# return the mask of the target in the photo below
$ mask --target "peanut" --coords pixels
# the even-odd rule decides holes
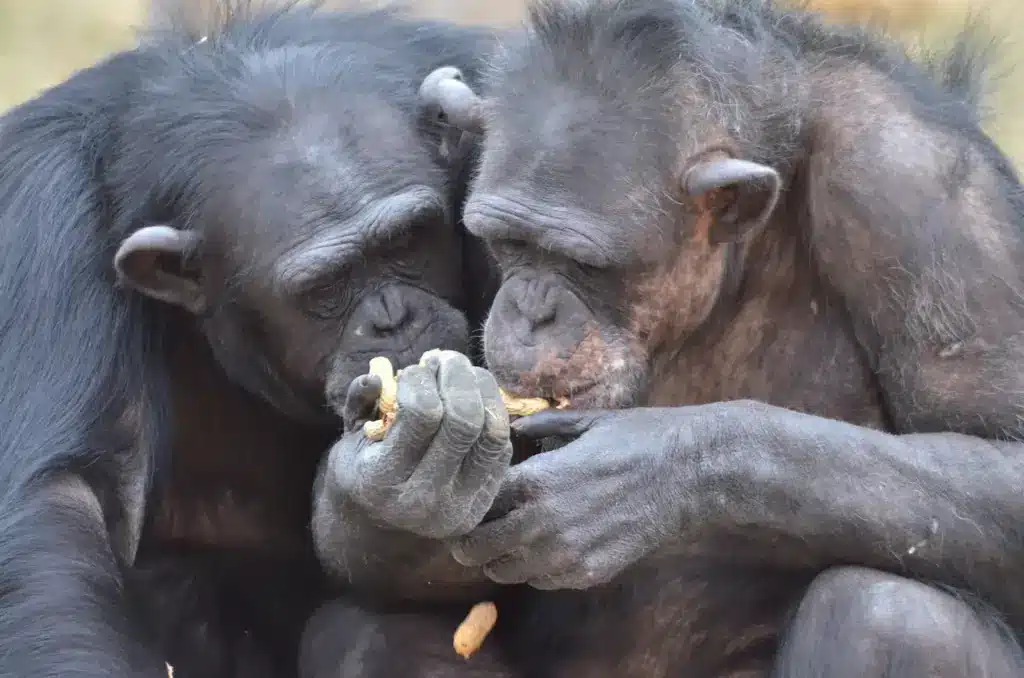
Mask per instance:
[[[480,649],[486,637],[496,624],[498,615],[496,605],[492,602],[480,602],[473,606],[463,621],[456,630],[453,639],[453,645],[456,652],[465,659],[469,659],[472,655]]]

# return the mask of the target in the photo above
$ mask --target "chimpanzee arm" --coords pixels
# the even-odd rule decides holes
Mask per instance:
[[[973,112],[964,105],[962,130],[941,127],[914,114],[910,100],[881,75],[861,71],[852,75],[872,100],[872,106],[849,106],[849,92],[827,84],[845,79],[822,79],[817,141],[807,172],[812,228],[810,246],[826,280],[842,295],[863,346],[876,363],[876,373],[894,430],[908,435],[893,437],[836,427],[831,434],[820,424],[815,435],[828,454],[831,477],[807,489],[823,502],[822,509],[853,538],[848,543],[880,564],[970,587],[1024,620],[1024,583],[1012,573],[1024,566],[1024,506],[1019,495],[1024,483],[1024,444],[1017,443],[1024,430],[1024,290],[1020,262],[1024,260],[1024,216],[1020,185],[1009,163],[975,125]]]
[[[85,676],[165,676],[164,662],[143,643],[127,615],[118,561],[112,549],[97,497],[84,482],[72,476],[50,482],[17,500],[12,496],[2,505],[0,567],[4,595],[0,599],[0,674],[24,676],[44,676],[58,673]]]
[[[6,300],[0,306],[0,370],[5,384],[0,392],[0,674],[30,678],[48,676],[155,676],[167,673],[161,657],[146,651],[131,622],[122,588],[121,565],[131,561],[138,539],[153,448],[138,444],[137,433],[154,442],[151,391],[161,382],[147,358],[153,349],[140,315],[114,287],[103,191],[96,178],[117,127],[116,111],[139,74],[139,55],[128,52],[77,74],[65,83],[6,113],[0,123],[0,284]]]

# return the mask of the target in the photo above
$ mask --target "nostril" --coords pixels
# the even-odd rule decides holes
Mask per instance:
[[[550,300],[546,300],[535,307],[532,319],[535,326],[545,325],[554,322],[556,315],[556,305]]]
[[[512,296],[511,301],[514,311],[529,324],[532,331],[555,321],[557,305],[551,295],[522,294]]]
[[[371,317],[371,323],[374,331],[379,334],[393,332],[399,330],[409,321],[411,314],[409,307],[402,298],[398,290],[389,289],[382,293]]]

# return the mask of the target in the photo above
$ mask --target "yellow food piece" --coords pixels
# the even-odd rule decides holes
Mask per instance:
[[[509,395],[501,389],[500,393],[503,401],[510,416],[517,416],[521,417],[530,415],[542,411],[551,407],[551,403],[546,399],[542,398],[521,398]]]
[[[365,422],[363,429],[364,435],[371,441],[379,441],[384,438],[394,421],[397,414],[397,378],[401,371],[395,372],[389,359],[385,357],[377,357],[370,360],[369,373],[380,376],[382,383],[381,393],[377,404],[381,419]],[[510,417],[522,417],[531,415],[552,407],[552,403],[548,399],[536,397],[532,398],[521,398],[510,395],[500,389],[501,396]],[[431,356],[441,352],[438,348],[423,353],[419,363],[422,367]],[[560,398],[555,406],[559,409],[565,409],[569,404],[568,398]]]
[[[382,386],[377,405],[381,419],[366,422],[363,428],[365,437],[373,441],[378,441],[383,439],[393,422],[397,412],[397,378],[390,360],[385,357],[374,357],[369,364],[369,373],[378,375],[381,379]]]
[[[453,645],[456,652],[465,659],[469,659],[472,655],[480,649],[486,637],[496,624],[498,615],[496,605],[492,602],[481,602],[473,606],[463,621],[455,631],[453,639]]]
[[[382,381],[382,388],[378,406],[383,412],[394,412],[397,407],[397,376],[389,359],[385,357],[377,357],[370,360],[369,367],[370,374],[375,374],[381,377]]]

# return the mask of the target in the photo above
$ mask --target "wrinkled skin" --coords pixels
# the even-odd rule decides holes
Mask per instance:
[[[363,375],[350,383],[342,412],[348,434],[330,451],[327,472],[335,484],[331,487],[366,511],[370,518],[423,537],[441,539],[465,534],[478,526],[492,503],[512,458],[509,424],[494,377],[484,369],[473,366],[466,356],[448,350],[431,357],[422,365],[415,364],[404,369],[397,390],[398,415],[385,440],[372,444],[362,433],[362,424],[373,418],[382,383],[378,375]]]
[[[694,466],[681,466],[675,451],[682,447],[734,454],[744,453],[749,445],[768,445],[768,436],[748,437],[735,430],[715,431],[714,413],[705,408],[696,408],[683,419],[672,409],[637,409],[615,412],[545,413],[522,419],[513,426],[516,433],[531,438],[587,435],[577,442],[532,457],[515,466],[506,474],[492,507],[493,518],[452,544],[452,557],[464,566],[480,568],[490,580],[503,584],[527,583],[538,589],[583,589],[609,582],[627,568],[691,528],[688,523],[701,514],[699,477]],[[674,491],[670,501],[662,495],[670,477]],[[753,416],[757,410],[749,407],[746,412]]]

